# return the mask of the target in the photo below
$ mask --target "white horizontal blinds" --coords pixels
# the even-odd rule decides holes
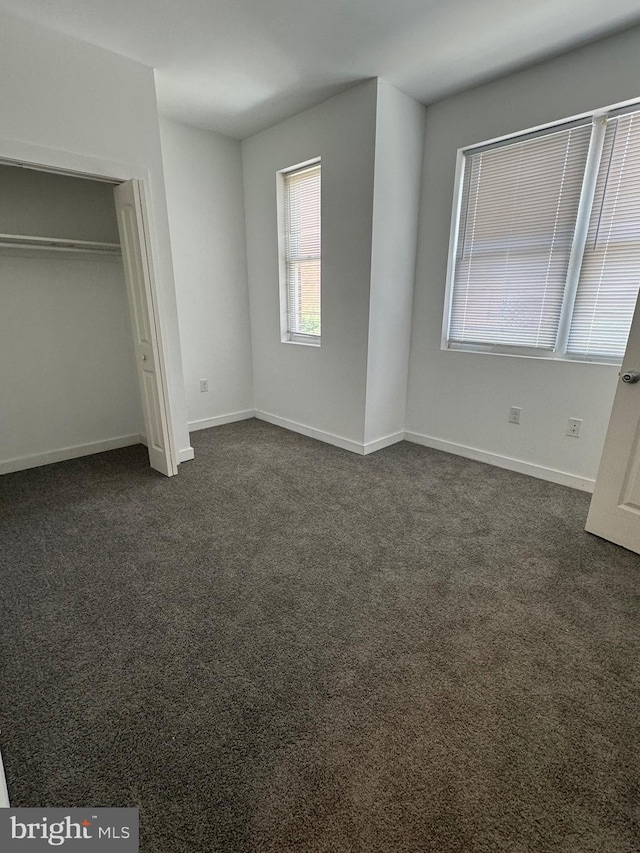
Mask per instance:
[[[640,283],[640,112],[635,112],[609,120],[607,127],[594,198],[568,342],[567,351],[575,355],[623,358]]]
[[[321,168],[318,164],[285,174],[285,227],[288,330],[291,334],[320,336],[321,330]]]
[[[590,136],[590,125],[583,125],[466,155],[458,229],[458,237],[449,328],[449,342],[549,349],[554,349]]]

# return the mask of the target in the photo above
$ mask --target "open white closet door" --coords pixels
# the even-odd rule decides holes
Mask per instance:
[[[586,530],[640,554],[640,299],[634,315],[613,408],[586,526]]]
[[[143,186],[141,181],[131,180],[115,187],[114,192],[126,283],[131,316],[146,436],[151,467],[168,476],[177,474],[176,456],[173,445],[168,414],[166,389],[159,346],[159,337],[153,273],[149,242]]]

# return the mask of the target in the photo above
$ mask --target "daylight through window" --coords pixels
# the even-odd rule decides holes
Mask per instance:
[[[640,283],[640,110],[597,116],[524,137],[463,151],[463,168],[445,322],[445,344],[452,348],[513,352],[569,358],[620,361],[623,356]]]
[[[284,235],[285,269],[286,326],[285,337],[293,341],[314,343],[319,341],[321,330],[321,165],[317,162],[312,165],[284,173]]]

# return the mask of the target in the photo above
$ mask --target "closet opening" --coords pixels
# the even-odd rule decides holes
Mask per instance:
[[[169,477],[178,472],[168,413],[166,383],[161,358],[152,256],[149,245],[148,217],[142,180],[118,181],[0,162],[0,395],[3,402],[0,414],[0,474],[143,442],[148,447],[151,466]]]

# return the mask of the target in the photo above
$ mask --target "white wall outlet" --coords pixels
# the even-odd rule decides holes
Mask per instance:
[[[581,419],[573,418],[569,418],[566,433],[567,436],[575,437],[579,437],[583,421]]]
[[[208,379],[201,379],[200,382],[200,392],[208,392],[209,388],[208,381]]]
[[[520,424],[520,421],[522,409],[523,408],[519,407],[511,406],[509,412],[509,422],[515,424]]]

